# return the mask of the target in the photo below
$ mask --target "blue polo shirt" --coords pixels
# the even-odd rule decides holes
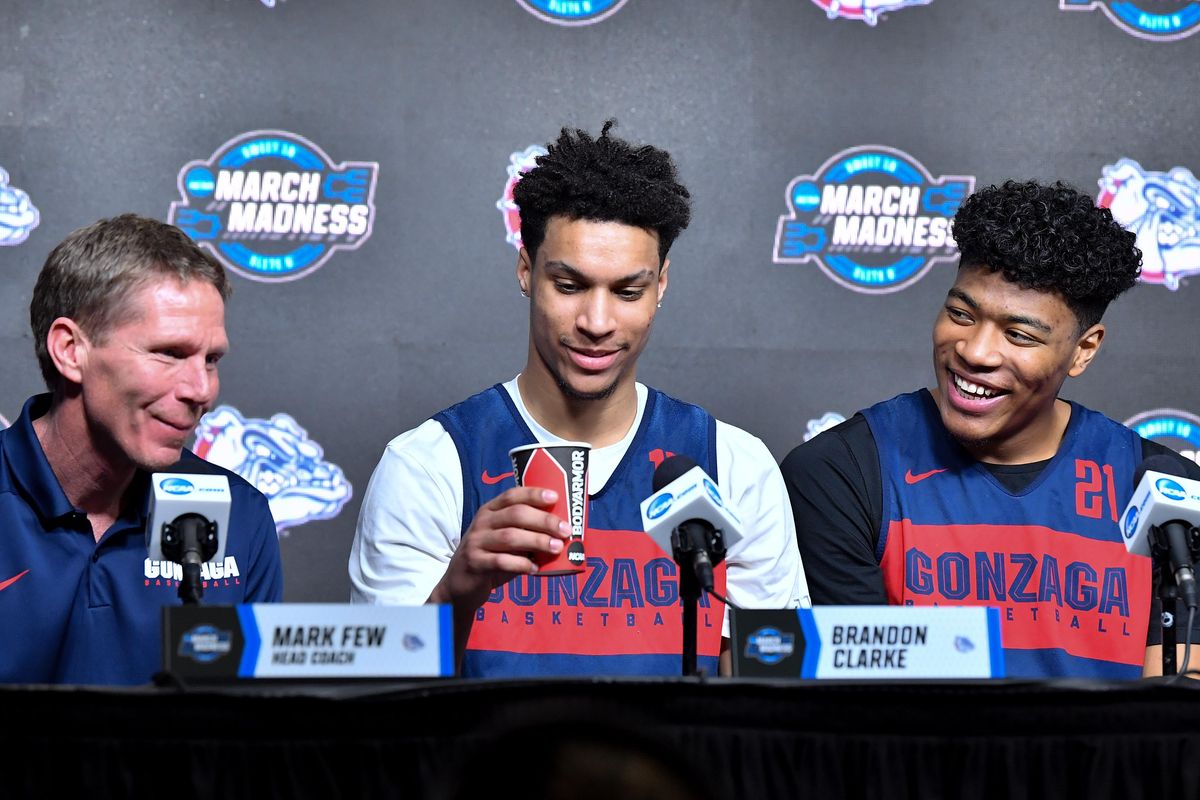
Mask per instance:
[[[28,399],[17,422],[0,433],[0,683],[143,684],[161,667],[161,607],[178,604],[178,574],[174,564],[149,561],[145,540],[149,475],[139,472],[127,492],[119,518],[97,543],[85,512],[71,504],[50,467],[31,422],[48,411],[51,397],[47,394]],[[180,462],[166,471],[218,473],[229,477],[232,500],[224,563],[205,566],[203,603],[210,605],[281,601],[282,577],[277,534],[266,498],[236,474],[212,465],[184,449]]]

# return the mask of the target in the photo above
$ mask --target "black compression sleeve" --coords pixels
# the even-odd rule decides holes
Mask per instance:
[[[882,513],[882,493],[877,450],[865,418],[858,415],[797,447],[784,460],[781,469],[791,500],[800,550],[813,604],[887,604],[882,575],[875,553]]]

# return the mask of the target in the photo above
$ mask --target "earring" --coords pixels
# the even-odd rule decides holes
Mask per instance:
[[[662,307],[662,303],[660,300],[657,304],[657,308],[661,309]]]
[[[528,298],[529,296],[528,292],[524,285],[519,286],[519,291],[522,297]]]

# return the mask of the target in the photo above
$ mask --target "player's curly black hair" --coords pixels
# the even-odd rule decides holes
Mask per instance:
[[[960,267],[981,267],[1002,272],[1005,279],[1022,287],[1058,293],[1075,314],[1081,332],[1098,322],[1111,301],[1134,285],[1141,268],[1141,251],[1135,246],[1136,234],[1121,228],[1107,208],[1098,208],[1088,196],[1058,181],[1052,185],[1009,180],[999,186],[992,185],[969,196],[954,217],[953,234],[961,254]]]
[[[690,223],[690,193],[678,180],[676,168],[668,152],[648,145],[636,146],[609,134],[617,120],[611,119],[604,123],[600,136],[595,139],[583,130],[563,128],[557,140],[547,146],[548,154],[537,158],[535,167],[523,176],[515,186],[513,195],[520,212],[522,242],[532,262],[544,239],[546,225],[551,217],[560,216],[574,220],[613,221],[654,231],[658,234],[660,265],[678,235]]]

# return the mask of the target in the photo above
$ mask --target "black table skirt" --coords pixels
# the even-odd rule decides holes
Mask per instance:
[[[0,797],[47,796],[56,791],[91,800],[134,797],[184,798],[437,797],[441,788],[468,775],[486,774],[497,798],[513,796],[508,787],[530,786],[521,776],[539,769],[546,750],[532,738],[521,751],[528,760],[507,770],[486,758],[489,744],[535,721],[629,733],[631,742],[654,743],[683,763],[716,798],[1200,798],[1200,687],[1157,680],[1115,684],[1014,682],[878,684],[683,679],[665,680],[604,679],[598,680],[484,681],[323,685],[246,684],[229,687],[113,690],[58,687],[1,687]]]

